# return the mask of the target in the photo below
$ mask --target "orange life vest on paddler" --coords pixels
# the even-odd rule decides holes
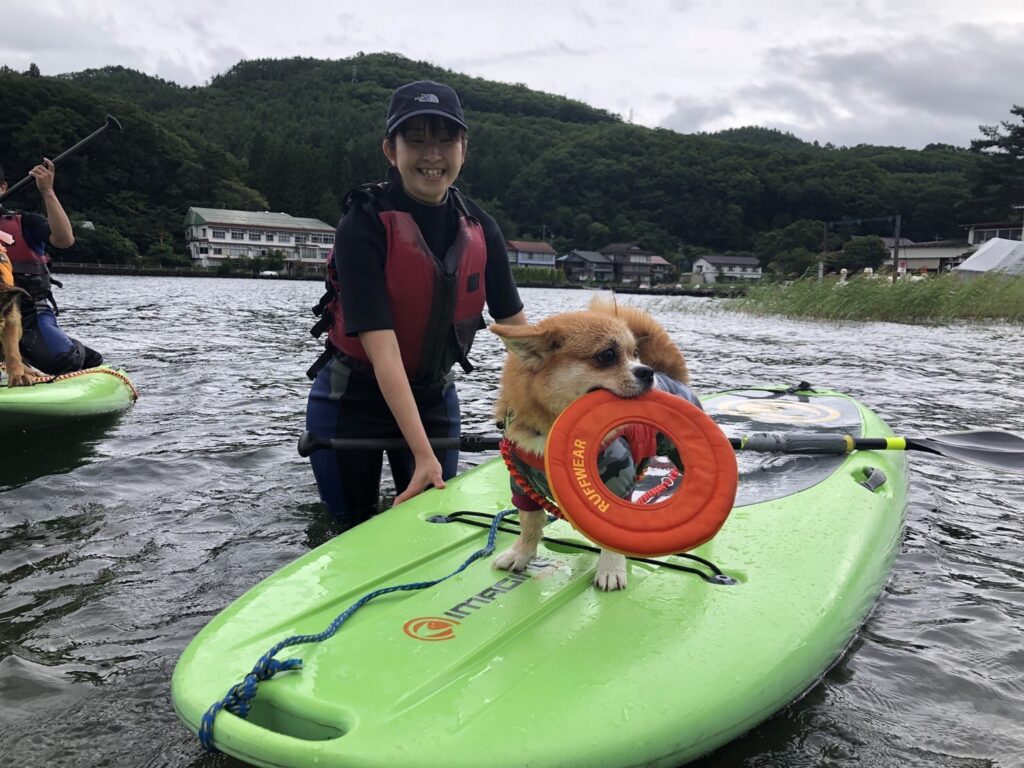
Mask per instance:
[[[0,287],[6,288],[10,288],[14,287],[13,271],[5,249],[0,244]]]
[[[0,213],[0,230],[9,234],[13,239],[13,243],[6,245],[7,255],[14,274],[37,275],[49,275],[49,258],[45,251],[45,244],[40,244],[39,251],[30,247],[25,238],[22,225],[22,214],[6,212]]]

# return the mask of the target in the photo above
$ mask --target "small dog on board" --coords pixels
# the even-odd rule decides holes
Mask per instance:
[[[496,419],[504,425],[506,439],[511,443],[513,456],[527,454],[542,461],[547,436],[556,418],[576,399],[592,390],[605,389],[622,398],[637,397],[656,387],[698,402],[684,385],[690,380],[685,359],[662,326],[647,312],[596,297],[587,310],[556,314],[533,325],[521,326],[491,325],[489,329],[500,337],[509,350],[496,407]],[[521,534],[511,547],[494,558],[493,568],[522,572],[536,556],[547,514],[513,479],[513,502],[519,512]],[[627,580],[625,555],[601,549],[594,584],[606,592],[625,588]],[[626,448],[629,470],[628,486],[632,484],[633,463]],[[623,497],[631,488],[619,493],[606,478],[609,487]],[[533,472],[532,479],[543,482]]]
[[[13,271],[4,246],[13,243],[13,239],[7,232],[0,232],[0,362],[4,363],[8,379],[8,386],[12,387],[33,384],[37,377],[25,366],[20,353],[19,343],[22,335],[22,327],[20,309],[20,297],[28,293],[14,285]]]

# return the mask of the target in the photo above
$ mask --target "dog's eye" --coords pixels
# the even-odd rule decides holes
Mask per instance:
[[[613,365],[618,361],[618,351],[614,348],[607,348],[595,356],[595,360],[599,366],[605,367]]]

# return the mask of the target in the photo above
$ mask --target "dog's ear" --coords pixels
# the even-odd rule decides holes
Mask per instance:
[[[536,326],[528,325],[509,325],[493,324],[488,328],[500,337],[510,352],[516,356],[528,369],[535,370],[541,367],[550,355],[562,345],[561,333],[551,329],[543,331]]]

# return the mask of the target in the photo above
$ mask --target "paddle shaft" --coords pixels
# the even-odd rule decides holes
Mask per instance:
[[[79,151],[86,145],[111,128],[121,131],[121,126],[118,120],[111,115],[107,115],[106,122],[103,126],[87,136],[51,160],[54,166],[63,160]],[[33,176],[29,174],[0,195],[0,202],[15,193],[33,181]]]
[[[856,438],[848,435],[824,433],[753,433],[741,438],[730,438],[730,443],[734,449],[757,452],[813,454],[842,454],[857,450],[904,450],[917,448],[913,441],[905,438]],[[922,450],[931,450],[926,447]]]
[[[915,450],[1009,471],[1024,471],[1024,439],[1008,432],[979,431],[945,434],[919,438],[889,437],[868,438],[832,433],[754,433],[740,438],[730,438],[730,443],[735,450],[764,453],[826,455],[840,455],[859,450]],[[298,452],[304,457],[319,449],[350,450],[396,450],[408,447],[402,438],[327,439],[316,437],[305,431],[299,441]],[[439,450],[457,449],[468,452],[498,450],[501,436],[464,435],[458,438],[431,438],[430,445]]]
[[[839,434],[811,433],[756,433],[740,438],[731,438],[730,442],[736,450],[773,453],[802,454],[845,454],[857,450],[888,450],[921,451],[974,464],[1002,470],[1024,472],[1024,439],[1010,433],[989,430],[936,435],[929,437],[906,438],[900,437],[865,438]]]
[[[743,438],[730,438],[733,449],[769,453],[842,454],[857,450],[898,450],[912,448],[904,438],[853,438],[845,435],[804,433],[756,433]],[[317,438],[306,432],[299,441],[299,454],[306,457],[315,450],[326,448],[337,450],[393,450],[408,447],[403,438]],[[496,436],[476,435],[465,435],[457,438],[429,438],[430,447],[441,450],[458,449],[465,451],[498,450],[501,438]]]
[[[320,449],[347,450],[400,450],[409,447],[403,438],[335,438],[331,439],[317,437],[305,431],[299,439],[298,452],[303,458]],[[465,435],[461,437],[443,438],[429,438],[430,446],[437,450],[448,450],[455,449],[467,452],[479,452],[498,449],[502,438],[498,436],[476,435]]]

